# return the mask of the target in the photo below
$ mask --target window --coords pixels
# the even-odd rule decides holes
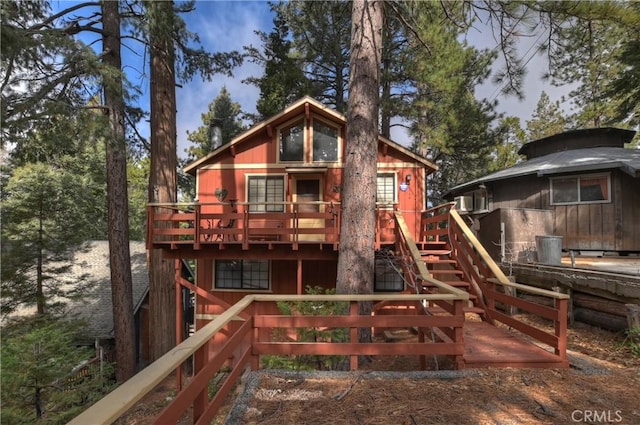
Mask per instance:
[[[487,204],[487,193],[486,189],[482,189],[474,191],[473,197],[474,201],[474,205],[473,210],[476,211],[485,211],[488,209]]]
[[[304,122],[300,121],[291,126],[280,131],[280,161],[296,161],[300,162],[304,161]]]
[[[597,203],[610,202],[610,180],[609,175],[589,175],[587,176],[579,176],[555,178],[551,178],[551,204],[555,205],[560,204]]]
[[[215,279],[215,289],[255,290],[269,290],[269,271],[270,265],[268,260],[216,260],[214,273]]]
[[[375,263],[374,290],[376,292],[398,292],[404,290],[404,282],[402,277],[398,271],[385,259],[380,259],[376,258]]]
[[[376,202],[380,204],[391,204],[395,203],[396,195],[395,189],[396,185],[395,182],[395,173],[378,173],[377,178],[377,185]]]
[[[330,162],[337,162],[339,158],[339,128],[314,117],[312,118],[309,132],[309,123],[303,119],[296,121],[291,124],[286,125],[279,130],[278,137],[279,161],[284,162],[293,162],[304,163],[319,162],[323,163]]]
[[[313,162],[324,162],[329,161],[334,162],[338,160],[338,131],[336,128],[330,127],[314,119],[313,132]]]
[[[250,212],[284,212],[284,206],[281,202],[284,202],[284,176],[248,176],[248,195],[247,199],[250,204]],[[269,202],[277,202],[277,204],[264,204]]]

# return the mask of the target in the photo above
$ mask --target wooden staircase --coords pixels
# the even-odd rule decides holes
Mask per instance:
[[[434,278],[453,287],[461,289],[469,293],[469,305],[464,307],[464,312],[478,315],[482,321],[489,321],[485,304],[482,300],[482,294],[475,290],[465,275],[457,260],[453,259],[451,255],[452,251],[448,242],[444,241],[434,241],[420,243],[420,253],[429,273]],[[425,281],[422,288],[423,292],[432,292],[434,287]],[[435,314],[439,312],[437,307],[431,307],[431,313]]]

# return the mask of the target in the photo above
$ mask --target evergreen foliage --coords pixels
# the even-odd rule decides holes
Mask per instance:
[[[242,81],[256,86],[261,90],[256,106],[259,115],[248,117],[255,123],[261,121],[279,113],[290,103],[305,95],[313,95],[310,91],[310,82],[305,76],[303,70],[303,63],[300,56],[293,48],[293,42],[289,39],[290,29],[279,8],[272,5],[271,9],[275,13],[273,30],[268,34],[261,31],[256,31],[263,45],[263,52],[258,48],[251,45],[243,47],[250,62],[260,65],[265,70],[262,77],[250,77]]]
[[[241,118],[242,112],[240,104],[232,100],[229,92],[224,85],[217,97],[209,104],[207,112],[201,114],[202,125],[193,132],[187,132],[187,139],[194,144],[185,150],[188,155],[188,160],[194,160],[205,156],[214,150],[214,146],[212,145],[211,130],[212,125],[217,125],[221,127],[221,143],[224,144],[229,142],[244,130]]]
[[[543,91],[541,95],[531,119],[526,122],[528,140],[532,141],[544,138],[556,134],[560,133],[568,129],[568,123],[562,112],[558,102],[552,103],[548,95]]]
[[[107,364],[86,364],[94,355],[93,347],[79,347],[74,344],[82,325],[77,322],[64,320],[48,315],[12,321],[2,328],[3,340],[0,349],[1,362],[0,367],[0,380],[2,396],[2,424],[31,424],[35,423],[64,424],[105,394],[111,387],[111,367]]]

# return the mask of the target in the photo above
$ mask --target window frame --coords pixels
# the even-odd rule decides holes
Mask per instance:
[[[306,140],[308,131],[307,120],[303,117],[297,117],[281,125],[283,126],[278,127],[276,149],[277,147],[277,158],[279,163],[295,164],[306,163]],[[282,141],[282,133],[287,130],[299,126],[297,125],[302,125],[302,160],[292,160],[282,159],[282,151],[281,147]]]
[[[286,174],[276,173],[278,174],[248,173],[245,176],[245,185],[246,189],[245,198],[249,204],[249,211],[252,213],[261,213],[284,212],[285,208],[284,202],[286,202]],[[265,178],[265,197],[268,192],[266,191],[268,179],[273,178],[273,179],[277,178],[281,180],[282,184],[282,200],[272,202],[278,202],[277,209],[269,210],[267,203],[270,202],[266,199],[261,201],[255,201],[250,198],[251,188],[250,186],[252,179]],[[265,203],[264,205],[251,205],[257,202]],[[263,210],[256,210],[255,207],[263,207]]]
[[[277,163],[288,165],[302,164],[306,165],[321,164],[340,164],[342,160],[342,147],[343,143],[342,136],[342,130],[343,126],[322,118],[312,113],[308,119],[303,116],[298,116],[277,127],[276,136],[276,151]],[[336,160],[314,160],[314,127],[316,122],[336,131]],[[282,159],[281,153],[282,133],[287,130],[301,124],[303,128],[302,149],[302,160],[288,160]]]
[[[549,199],[550,205],[558,206],[567,205],[576,205],[599,204],[612,203],[611,194],[611,173],[596,173],[594,174],[566,175],[566,176],[551,177],[549,183]],[[594,179],[598,179],[600,178],[606,178],[606,194],[605,199],[600,200],[582,201],[581,186],[581,180]],[[561,180],[567,180],[571,179],[576,179],[575,188],[578,200],[565,202],[558,202],[554,200],[554,192],[555,194],[554,186],[555,182]]]
[[[272,264],[270,260],[259,260],[238,259],[234,260],[214,260],[213,265],[213,279],[212,290],[218,291],[239,292],[258,292],[262,293],[271,291],[271,278]],[[237,261],[241,263],[240,278],[240,287],[229,286],[223,287],[218,287],[218,266],[223,263],[227,263]],[[244,265],[248,262],[266,264],[267,269],[266,272],[267,276],[266,283],[266,287],[247,287],[243,286],[243,280],[245,273],[250,272],[244,270]],[[235,280],[232,279],[232,285]],[[257,273],[261,273],[259,269]]]
[[[389,266],[383,259],[377,258],[376,257],[374,265],[374,287],[373,289],[374,293],[382,292],[383,293],[394,293],[401,292],[405,290],[405,282],[403,277],[397,274],[397,271]],[[383,274],[385,275],[391,272],[398,278],[401,287],[396,289],[392,288],[385,287],[381,288],[377,285],[382,284],[388,286],[399,283],[397,282],[386,282],[388,281],[379,282],[378,275],[379,267],[384,267]]]
[[[378,170],[376,176],[376,207],[383,206],[389,208],[393,208],[394,205],[398,203],[398,171],[382,171]],[[393,192],[393,199],[391,203],[378,201],[378,180],[382,175],[386,175],[391,176],[393,180],[392,184]]]

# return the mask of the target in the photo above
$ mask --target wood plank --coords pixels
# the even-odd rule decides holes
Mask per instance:
[[[492,298],[507,305],[513,306],[544,318],[554,320],[554,321],[558,320],[558,311],[554,308],[535,303],[530,301],[515,297],[499,292],[488,289],[484,291],[486,297]]]
[[[464,357],[467,367],[522,367],[526,368],[533,367],[569,367],[568,361],[529,342],[524,341],[516,334],[505,329],[492,326],[484,322],[467,322],[464,329],[465,352]]]
[[[318,327],[329,328],[360,327],[374,327],[378,328],[393,327],[412,327],[416,326],[420,327],[439,326],[461,327],[464,323],[464,317],[460,316],[436,316],[414,315],[401,315],[395,316],[383,314],[384,315],[366,316],[292,316],[276,315],[254,316],[254,326],[259,328],[263,327],[284,328]]]
[[[253,344],[254,354],[263,355],[407,355],[407,353],[414,355],[462,355],[464,352],[464,344],[460,343],[403,343],[401,342],[391,343],[287,343],[277,342],[273,343],[263,342]]]
[[[589,233],[590,245],[591,249],[598,250],[602,250],[604,249],[602,241],[603,232],[602,231],[603,225],[602,221],[604,218],[602,212],[602,204],[588,204],[589,212]]]

